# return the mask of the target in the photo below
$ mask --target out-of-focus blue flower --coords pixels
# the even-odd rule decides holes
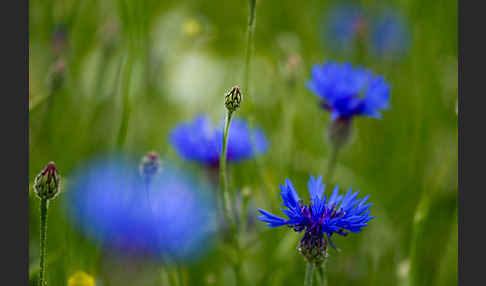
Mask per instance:
[[[301,244],[310,242],[307,240],[322,241],[324,234],[333,248],[335,248],[331,240],[332,234],[338,234],[344,236],[349,232],[357,233],[361,231],[363,227],[368,225],[368,221],[374,217],[369,216],[369,208],[371,204],[367,203],[368,195],[361,199],[356,199],[359,191],[352,193],[351,187],[344,196],[339,194],[337,185],[330,197],[324,196],[325,185],[323,185],[321,175],[316,179],[311,175],[308,184],[308,190],[310,194],[310,203],[305,206],[298,195],[291,181],[287,178],[284,185],[280,185],[283,206],[287,208],[282,210],[289,219],[281,218],[261,209],[257,210],[263,215],[258,218],[266,223],[270,227],[277,227],[286,225],[293,228],[297,232],[306,231]]]
[[[399,14],[397,10],[389,7],[385,9],[377,8],[367,8],[363,7],[357,3],[349,2],[336,5],[328,9],[324,22],[324,38],[326,46],[337,52],[346,52],[355,51],[358,47],[357,40],[361,40],[364,45],[363,47],[371,52],[371,54],[377,57],[397,58],[401,56],[408,50],[410,39],[408,24],[404,17]]]
[[[397,57],[403,55],[408,50],[410,38],[408,27],[404,18],[395,11],[390,9],[388,9],[382,13],[373,21],[370,42],[372,51],[375,56],[384,56]]]
[[[368,21],[366,16],[365,18],[365,12],[359,5],[351,3],[346,3],[344,4],[339,4],[329,9],[325,19],[324,34],[326,44],[335,50],[342,51],[353,50],[356,39],[361,36],[366,36]]]
[[[186,174],[176,170],[167,165],[161,173],[154,177],[148,190],[138,172],[137,164],[125,158],[106,158],[93,161],[80,167],[71,180],[66,198],[66,209],[70,217],[81,231],[111,249],[130,254],[144,254],[172,260],[192,260],[197,258],[208,249],[207,244],[216,230],[214,205],[207,194],[206,187]]]
[[[215,128],[211,125],[210,121],[206,115],[199,115],[191,122],[184,122],[179,124],[171,131],[170,138],[171,144],[179,155],[187,160],[195,161],[212,166],[219,164],[219,157],[222,150],[223,126],[222,124]],[[237,118],[233,118],[229,130],[227,157],[228,162],[236,162],[254,157],[267,151],[268,146],[268,142],[263,132],[259,127],[250,132],[247,122]],[[250,135],[254,136],[255,151],[252,150],[251,140]]]
[[[339,119],[349,119],[357,115],[361,115],[379,118],[381,117],[380,110],[389,108],[390,91],[390,87],[383,77],[375,75],[369,70],[361,67],[352,67],[350,63],[341,64],[329,61],[321,65],[314,65],[311,74],[311,78],[307,85],[310,90],[323,100],[322,107],[330,112],[332,120]]]

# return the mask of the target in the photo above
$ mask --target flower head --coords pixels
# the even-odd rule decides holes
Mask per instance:
[[[170,142],[180,156],[187,160],[196,161],[210,166],[219,165],[219,155],[222,150],[223,127],[221,124],[217,129],[212,126],[207,116],[201,114],[191,122],[187,122],[181,123],[173,129],[170,135]],[[231,162],[236,162],[254,157],[256,155],[266,152],[268,145],[267,140],[262,130],[258,128],[250,130],[246,122],[235,117],[230,124],[228,141],[227,160]],[[252,149],[251,135],[254,138],[255,150]]]
[[[64,202],[68,216],[79,230],[108,249],[128,255],[148,255],[158,258],[169,258],[174,260],[191,261],[198,258],[208,250],[208,246],[217,229],[214,206],[208,185],[189,174],[172,166],[167,159],[163,170],[151,181],[150,202],[141,193],[145,186],[137,172],[137,163],[125,157],[109,157],[95,160],[82,165],[73,173],[69,191]]]
[[[56,167],[54,162],[49,162],[40,173],[36,176],[34,183],[34,189],[37,196],[41,199],[48,199],[46,200],[53,199],[59,193],[60,177],[59,173]]]
[[[266,222],[269,227],[277,227],[286,225],[292,228],[297,232],[306,231],[302,239],[299,248],[302,254],[312,263],[320,264],[326,256],[327,246],[328,241],[333,248],[336,248],[330,238],[334,234],[338,234],[344,236],[349,232],[360,232],[373,217],[369,215],[369,208],[372,204],[365,204],[368,198],[368,195],[361,199],[356,199],[359,191],[353,193],[350,188],[344,196],[339,194],[337,185],[330,197],[324,196],[325,185],[323,185],[321,175],[316,179],[311,175],[308,184],[308,188],[310,195],[310,201],[308,205],[304,205],[302,200],[299,197],[291,181],[287,178],[284,185],[280,185],[283,206],[287,208],[281,210],[289,219],[281,218],[261,209],[257,210],[263,215],[258,217],[262,221]]]
[[[401,17],[399,13],[391,9],[388,9],[377,17],[373,23],[370,42],[372,52],[376,56],[398,57],[404,54],[407,50],[409,46],[410,38],[408,26],[404,18]]]
[[[347,63],[341,64],[334,62],[327,62],[322,65],[315,65],[312,70],[311,79],[307,84],[309,89],[322,99],[322,107],[330,112],[332,120],[339,119],[350,119],[357,115],[369,116],[377,118],[381,117],[380,111],[389,108],[390,91],[390,87],[383,77],[373,74],[370,70],[360,67],[354,67]]]
[[[397,58],[401,56],[408,50],[410,41],[408,24],[405,18],[401,16],[398,10],[390,7],[381,10],[382,6],[367,7],[354,3],[348,3],[344,2],[329,8],[324,22],[324,38],[326,46],[337,52],[356,52],[361,48],[365,54],[370,50],[372,55],[383,58]]]

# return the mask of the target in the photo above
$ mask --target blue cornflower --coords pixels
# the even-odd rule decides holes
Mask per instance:
[[[402,55],[408,50],[410,39],[409,30],[405,19],[397,12],[391,9],[388,9],[375,19],[372,26],[370,43],[372,52],[376,56],[393,56],[397,57]]]
[[[191,122],[185,122],[181,123],[172,130],[170,136],[170,142],[180,156],[187,160],[196,161],[209,166],[217,166],[219,163],[219,157],[222,150],[223,124],[216,128],[211,125],[210,121],[206,115],[199,115]],[[242,160],[249,159],[266,151],[268,147],[268,142],[263,132],[260,128],[256,128],[251,132],[246,122],[235,117],[231,122],[229,130],[227,157],[228,162],[237,162]],[[254,136],[255,151],[253,150],[250,135]]]
[[[164,169],[153,176],[148,190],[143,177],[139,174],[135,162],[125,157],[109,157],[94,160],[80,166],[72,175],[64,203],[69,218],[80,231],[110,250],[118,251],[124,254],[149,255],[158,258],[182,261],[192,261],[202,256],[207,250],[217,229],[215,208],[207,185],[186,173],[173,167],[169,162],[165,161]]]
[[[315,65],[312,70],[310,81],[307,84],[308,88],[323,100],[322,107],[331,113],[331,119],[350,119],[356,115],[360,115],[381,118],[380,110],[389,108],[390,91],[390,87],[383,77],[375,75],[369,70],[361,67],[352,67],[350,63],[339,64],[335,62],[330,61],[320,65]]]
[[[329,12],[325,15],[324,27],[324,38],[326,46],[337,52],[356,52],[356,49],[362,48],[365,55],[368,50],[376,57],[389,58],[393,57],[397,58],[401,56],[408,50],[410,39],[408,23],[405,18],[401,16],[398,10],[391,7],[384,9],[378,9],[382,7],[364,7],[356,3],[350,2],[338,4],[326,10]],[[359,41],[363,44],[361,48],[358,44]]]
[[[349,232],[357,233],[361,231],[373,217],[369,215],[369,208],[372,204],[365,204],[368,198],[368,195],[361,199],[356,199],[359,191],[352,193],[351,188],[348,191],[346,195],[340,195],[336,186],[330,197],[324,196],[325,185],[323,185],[321,175],[316,179],[311,175],[308,184],[308,188],[310,195],[310,203],[305,206],[298,195],[291,181],[287,178],[284,186],[280,184],[281,194],[283,201],[283,206],[287,208],[282,210],[289,219],[286,219],[276,216],[264,210],[258,209],[262,216],[258,216],[260,220],[266,222],[269,227],[277,227],[286,225],[292,228],[297,232],[306,231],[300,243],[299,249],[308,260],[315,263],[324,258],[326,254],[328,241],[334,249],[335,247],[330,237],[334,234],[338,234],[344,236]],[[323,237],[325,233],[327,240]]]

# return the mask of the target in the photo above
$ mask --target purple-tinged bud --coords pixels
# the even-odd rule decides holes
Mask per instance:
[[[57,170],[54,162],[49,162],[46,166],[39,174],[35,179],[34,184],[34,190],[36,194],[40,199],[44,199],[49,200],[54,198],[59,193],[60,187],[60,176],[58,170]]]
[[[242,100],[242,96],[239,88],[236,84],[225,96],[225,105],[229,112],[233,112],[237,110],[240,106],[241,100]]]
[[[140,163],[139,168],[140,174],[144,179],[146,182],[150,182],[153,177],[158,174],[161,170],[161,162],[159,156],[156,152],[152,151],[143,156]]]

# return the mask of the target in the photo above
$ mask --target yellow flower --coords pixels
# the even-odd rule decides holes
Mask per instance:
[[[78,271],[69,277],[68,282],[68,286],[95,286],[95,281],[93,277],[86,273],[82,271]]]

